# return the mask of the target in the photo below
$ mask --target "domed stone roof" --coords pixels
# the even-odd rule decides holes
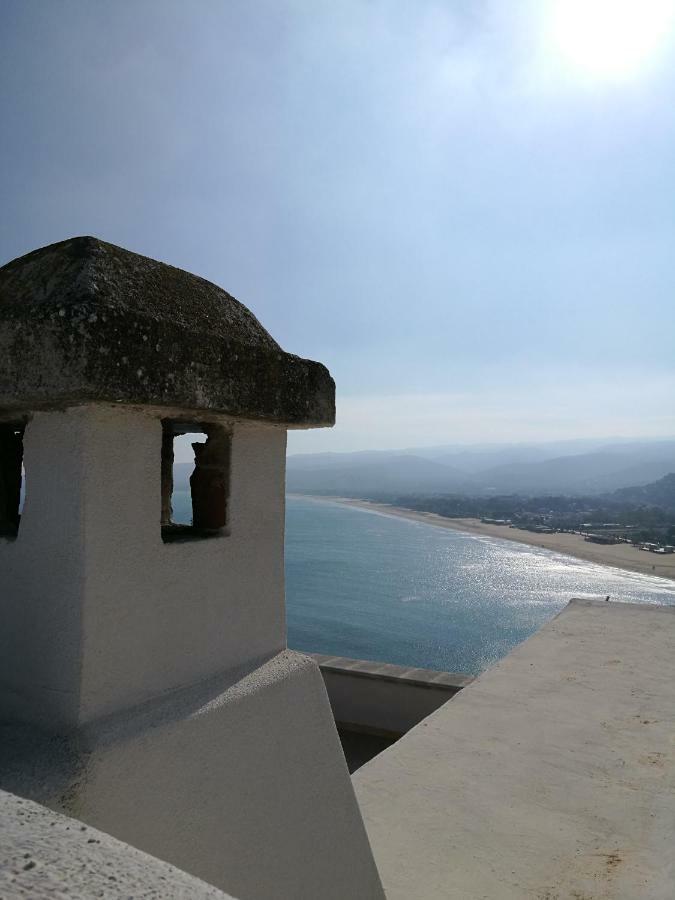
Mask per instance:
[[[228,293],[206,279],[91,237],[76,237],[34,251],[0,268],[0,410],[45,408],[91,402],[115,402],[217,412],[299,426],[334,424],[334,384],[325,366],[284,352],[248,309]]]

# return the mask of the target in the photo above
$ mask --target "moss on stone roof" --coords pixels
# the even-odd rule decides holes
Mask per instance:
[[[100,401],[200,409],[300,426],[325,425],[334,423],[334,383],[323,365],[285,353],[246,307],[214,283],[171,266],[90,237],[77,237],[36,250],[0,268],[0,410],[27,409]]]

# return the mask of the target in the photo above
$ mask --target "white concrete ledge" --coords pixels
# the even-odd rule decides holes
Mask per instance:
[[[675,608],[576,600],[538,633],[460,692],[458,696],[358,771],[352,778],[388,900],[635,900],[673,900],[675,888]]]
[[[357,677],[402,683],[433,689],[435,688],[450,693],[455,693],[474,680],[472,676],[422,668],[408,667],[375,661],[357,659],[314,653],[306,654],[316,661],[323,672],[334,672],[338,674],[348,674],[353,677]]]
[[[318,664],[322,673],[337,725],[342,729],[395,738],[399,737],[440,707],[474,679],[469,676],[425,669],[398,666],[384,663],[318,654],[309,654]]]

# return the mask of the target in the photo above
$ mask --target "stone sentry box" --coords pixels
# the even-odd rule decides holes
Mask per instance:
[[[320,427],[334,423],[334,383],[323,365],[285,353],[244,306],[211,282],[87,236],[42,248],[0,268],[0,651],[0,716],[5,724],[2,786],[64,811],[203,878],[241,898],[383,896],[316,663],[286,650],[283,565],[285,449],[287,427]],[[188,530],[171,527],[170,450],[175,434],[197,428],[205,433],[192,481],[193,525]],[[17,503],[17,453],[25,469],[25,502],[19,521]]]

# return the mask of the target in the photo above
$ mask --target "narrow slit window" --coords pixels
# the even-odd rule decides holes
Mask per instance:
[[[227,534],[228,515],[231,437],[228,431],[220,426],[167,420],[163,422],[161,473],[162,490],[161,521],[162,538],[165,542],[198,539]]]
[[[23,444],[24,428],[23,424],[0,423],[0,537],[13,538],[17,536],[23,507],[25,476],[23,465]]]

